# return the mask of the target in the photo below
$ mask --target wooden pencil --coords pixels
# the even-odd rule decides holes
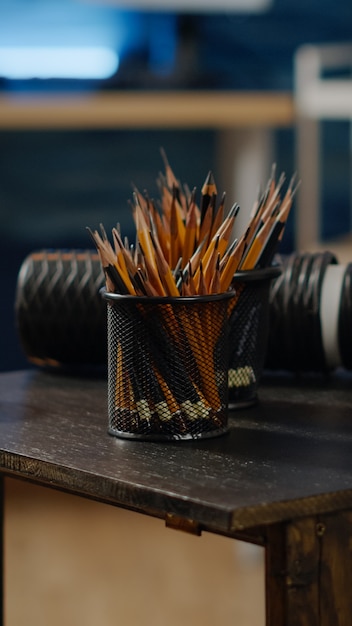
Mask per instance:
[[[295,177],[292,178],[282,200],[281,195],[285,178],[283,172],[276,181],[276,164],[273,164],[270,176],[263,193],[259,194],[253,206],[246,232],[234,244],[233,239],[233,226],[239,210],[238,204],[234,203],[226,216],[224,209],[226,193],[222,194],[219,207],[216,207],[217,190],[213,174],[210,169],[201,190],[200,207],[196,201],[196,189],[184,191],[169,163],[164,149],[161,150],[165,173],[160,173],[158,181],[161,197],[158,203],[158,209],[145,190],[143,194],[133,185],[132,215],[136,226],[136,243],[131,247],[125,239],[123,244],[119,227],[113,230],[113,249],[104,228],[100,223],[100,233],[90,231],[105,272],[107,289],[132,294],[144,293],[175,297],[184,294],[205,295],[209,293],[215,293],[214,289],[227,290],[231,285],[231,272],[237,269],[249,270],[265,266],[272,261],[274,252],[281,241],[292,203]]]
[[[214,194],[215,198],[217,194],[217,189],[214,177],[212,172],[210,169],[201,190],[201,197],[200,208],[201,214],[200,218],[202,223],[209,204],[211,199]]]

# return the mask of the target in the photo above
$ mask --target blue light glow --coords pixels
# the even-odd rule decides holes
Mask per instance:
[[[113,49],[105,47],[12,47],[0,47],[0,76],[9,79],[52,79],[56,78],[63,79],[107,79],[114,75],[118,69],[119,63],[119,56]]]

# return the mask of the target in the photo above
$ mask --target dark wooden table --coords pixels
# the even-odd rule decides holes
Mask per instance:
[[[31,370],[0,375],[0,440],[1,510],[4,505],[4,476],[16,477],[163,519],[168,526],[198,534],[207,531],[263,545],[266,550],[266,619],[269,626],[352,626],[352,374],[346,373],[325,378],[264,377],[258,406],[233,412],[230,416],[230,434],[218,438],[188,442],[153,443],[117,439],[107,434],[107,386],[105,378],[68,376]]]

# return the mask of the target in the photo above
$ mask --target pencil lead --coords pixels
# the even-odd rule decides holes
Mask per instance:
[[[207,211],[208,206],[213,195],[213,194],[217,195],[217,189],[212,171],[210,169],[203,185],[201,189],[201,200],[200,204],[201,218],[201,224]]]
[[[161,146],[160,150],[161,156],[163,160],[164,164],[166,180],[167,184],[170,189],[174,186],[178,189],[180,188],[179,182],[176,177],[171,167],[165,151]]]
[[[95,246],[97,246],[97,242],[95,234],[88,225],[87,227],[86,225],[86,230],[87,230]]]
[[[99,225],[102,236],[103,241],[108,241],[108,237],[104,226],[101,222]]]

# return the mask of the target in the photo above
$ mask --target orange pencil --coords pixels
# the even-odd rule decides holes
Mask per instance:
[[[199,236],[198,234],[199,241],[206,240],[206,247],[210,239],[212,228],[214,214],[216,197],[215,194],[213,194],[204,213],[203,217],[200,224],[199,231]]]
[[[214,294],[219,293],[222,291],[220,277],[220,255],[218,254],[217,256],[215,269],[213,275],[211,282],[210,282],[208,290],[210,294]]]
[[[144,218],[143,212],[139,205],[136,205],[135,218],[137,233],[137,237],[140,242],[142,247],[144,251],[144,255],[147,256],[149,261],[156,271],[157,268],[154,251],[154,247],[151,238],[150,230],[149,230]]]
[[[204,276],[204,280],[208,290],[213,279],[217,263],[218,257],[222,258],[218,251],[219,243],[219,236],[217,236],[215,240],[215,244],[212,253],[209,258],[208,262],[204,266],[203,272]]]
[[[216,245],[221,258],[225,252],[229,243],[231,239],[235,218],[238,212],[238,205],[234,205],[231,210],[229,214],[210,243],[202,257],[203,266],[206,267]],[[196,285],[198,285],[199,277],[199,267],[195,272],[194,278]]]
[[[186,222],[184,243],[182,251],[182,264],[181,266],[183,270],[186,266],[194,251],[196,241],[197,233],[197,214],[196,205],[193,199],[192,199],[187,215]]]
[[[157,240],[152,235],[152,241],[154,246],[156,263],[157,263],[158,273],[167,295],[176,297],[180,295],[180,293],[176,285],[175,279],[170,267],[170,266],[166,261],[164,257],[160,246]]]
[[[182,249],[184,244],[185,232],[185,228],[183,223],[180,218],[180,215],[178,210],[177,201],[174,188],[173,193],[173,198],[171,206],[170,225],[170,247],[169,264],[172,269],[176,266],[178,260],[182,254]]]
[[[235,247],[232,253],[229,257],[225,265],[222,269],[220,277],[220,292],[226,292],[231,285],[234,275],[238,268],[245,248],[246,244],[245,238],[243,238]]]
[[[224,192],[221,199],[219,206],[213,218],[213,222],[209,238],[210,242],[216,234],[217,232],[224,220],[224,213],[225,205],[226,193]]]
[[[240,266],[242,270],[254,269],[259,258],[266,241],[269,236],[275,217],[276,207],[274,210],[272,215],[261,228],[257,234],[254,239],[250,244],[248,249]]]
[[[201,192],[201,200],[200,204],[201,218],[201,223],[202,223],[210,201],[213,195],[217,196],[217,189],[212,171],[210,170],[202,187]]]

